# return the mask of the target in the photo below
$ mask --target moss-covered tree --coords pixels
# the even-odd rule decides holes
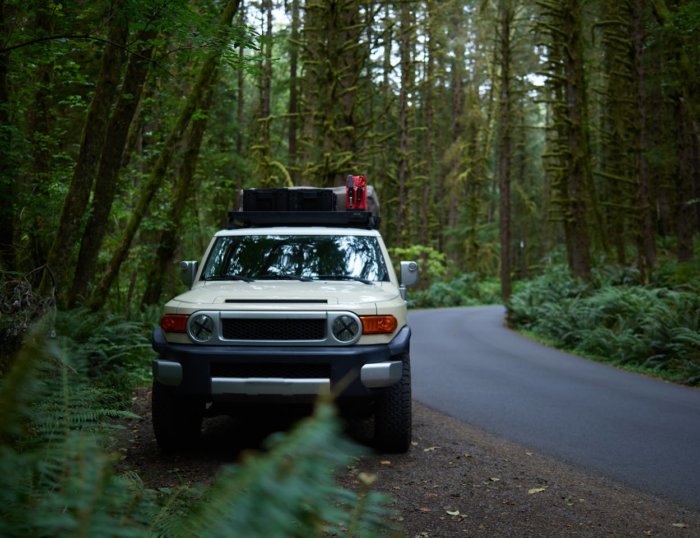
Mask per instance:
[[[47,268],[42,279],[41,288],[43,294],[56,294],[61,303],[65,301],[65,295],[75,267],[75,245],[79,243],[82,230],[83,221],[97,170],[100,155],[105,144],[111,143],[106,138],[110,112],[117,95],[122,66],[125,56],[124,52],[128,31],[127,13],[124,0],[112,0],[106,44],[102,57],[100,70],[92,99],[82,129],[81,146],[74,168],[68,192],[64,200],[57,231],[47,257]]]
[[[568,263],[575,275],[584,278],[588,277],[591,269],[590,220],[591,191],[592,186],[590,150],[588,136],[588,116],[586,86],[584,71],[584,51],[582,9],[578,0],[547,0],[538,2],[544,16],[538,28],[547,36],[548,60],[548,82],[551,94],[555,137],[550,152],[553,158],[556,181],[552,185],[556,193],[556,201],[565,232]]]

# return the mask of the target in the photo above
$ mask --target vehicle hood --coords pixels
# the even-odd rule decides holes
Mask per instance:
[[[314,310],[340,309],[356,305],[367,305],[396,299],[399,295],[398,287],[389,282],[374,283],[370,285],[359,282],[347,281],[315,281],[311,282],[289,281],[257,281],[249,282],[205,282],[199,283],[189,291],[176,297],[170,302],[168,306],[191,310],[193,307],[223,310],[267,309]]]

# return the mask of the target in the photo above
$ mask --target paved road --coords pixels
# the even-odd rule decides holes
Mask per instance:
[[[700,508],[700,390],[675,385],[626,372],[542,346],[505,328],[503,324],[504,307],[485,307],[414,311],[408,316],[413,333],[411,349],[414,399],[447,414],[491,432],[646,491],[652,492],[695,508]]]

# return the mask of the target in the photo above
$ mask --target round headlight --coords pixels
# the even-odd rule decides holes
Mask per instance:
[[[214,335],[215,325],[213,319],[209,316],[205,314],[198,314],[190,318],[189,327],[189,332],[190,336],[194,341],[202,343],[208,342]]]
[[[353,317],[346,315],[342,315],[335,319],[332,326],[332,331],[335,338],[342,342],[348,342],[354,339],[358,334],[360,330],[359,324]]]

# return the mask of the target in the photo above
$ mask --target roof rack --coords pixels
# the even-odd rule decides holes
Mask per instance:
[[[378,229],[380,224],[380,218],[367,211],[232,211],[228,215],[228,229],[238,228],[280,226],[321,226]]]

